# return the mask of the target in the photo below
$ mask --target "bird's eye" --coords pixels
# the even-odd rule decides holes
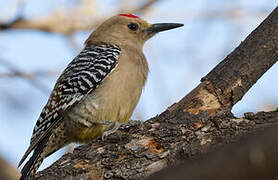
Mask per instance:
[[[128,28],[133,31],[136,31],[138,28],[138,24],[134,23],[130,23],[129,25],[128,23]]]

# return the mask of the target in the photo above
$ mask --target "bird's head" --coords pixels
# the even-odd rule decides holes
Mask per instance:
[[[175,23],[163,23],[151,24],[134,15],[130,14],[121,14],[114,16],[107,20],[96,29],[89,37],[86,41],[85,44],[97,43],[98,42],[113,43],[121,46],[129,46],[142,47],[145,42],[159,32],[183,26],[183,24]]]

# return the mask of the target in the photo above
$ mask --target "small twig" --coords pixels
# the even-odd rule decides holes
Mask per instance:
[[[5,72],[7,73],[0,72],[0,78],[7,78],[22,77],[32,79],[40,77],[53,77],[57,76],[57,74],[61,71],[37,71],[33,72],[23,72],[19,73],[15,72]]]
[[[9,62],[2,59],[0,59],[0,64],[4,65],[5,67],[11,71],[11,74],[9,75],[13,74],[13,76],[21,77],[22,78],[38,89],[42,91],[44,93],[49,94],[50,90],[48,87],[42,84],[38,81],[36,80],[35,76],[32,76],[29,74],[24,73],[17,68],[16,65],[13,64]]]

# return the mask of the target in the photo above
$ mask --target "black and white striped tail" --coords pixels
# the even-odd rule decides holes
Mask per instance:
[[[41,164],[44,158],[44,157],[41,156],[45,147],[46,147],[46,143],[48,142],[49,136],[47,136],[43,138],[41,142],[39,142],[37,147],[35,149],[31,157],[24,166],[21,171],[21,175],[22,174],[19,180],[26,180],[24,179],[31,176],[29,175],[31,175],[35,174],[37,170]]]

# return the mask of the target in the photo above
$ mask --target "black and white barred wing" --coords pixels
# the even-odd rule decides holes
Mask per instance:
[[[65,115],[75,104],[79,102],[89,93],[95,90],[97,87],[104,79],[108,74],[114,70],[118,62],[119,57],[121,51],[119,47],[114,45],[102,44],[104,45],[95,45],[87,46],[68,66],[57,81],[53,91],[46,105],[42,111],[38,120],[33,130],[33,134],[31,138],[31,142],[29,147],[26,152],[19,164],[20,165],[32,150],[33,150],[37,143],[41,141],[51,130]]]

